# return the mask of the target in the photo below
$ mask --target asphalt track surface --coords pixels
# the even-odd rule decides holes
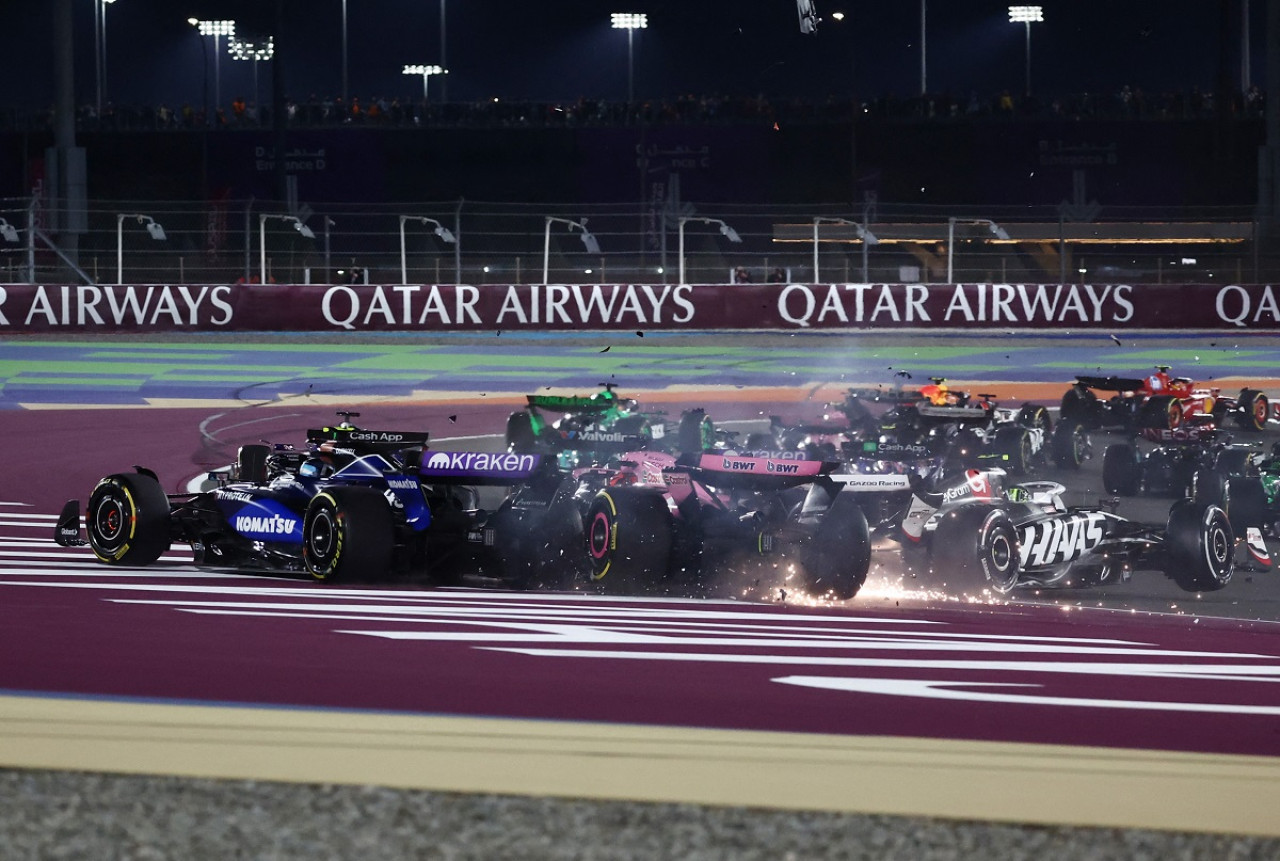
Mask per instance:
[[[1240,575],[1222,592],[1193,596],[1156,571],[1107,590],[1031,593],[1003,602],[964,587],[926,592],[903,580],[885,549],[863,594],[848,604],[812,606],[759,583],[729,582],[710,600],[391,587],[326,591],[295,581],[195,571],[178,554],[145,572],[107,570],[48,542],[56,508],[106,473],[144,462],[174,491],[205,470],[226,464],[242,442],[295,439],[345,406],[360,408],[365,426],[430,430],[438,444],[493,448],[507,411],[528,391],[584,391],[606,379],[657,407],[705,406],[723,424],[745,427],[772,412],[806,416],[850,385],[916,384],[935,374],[1015,400],[1054,401],[1076,372],[1137,374],[1158,363],[1199,379],[1280,391],[1278,340],[1266,337],[1007,337],[998,343],[969,337],[598,335],[568,337],[369,338],[356,345],[315,337],[74,340],[15,339],[0,345],[0,417],[10,441],[0,458],[0,687],[0,761],[9,766],[406,787],[466,791],[1256,834],[1280,834],[1273,815],[1280,789],[1280,636],[1276,573]],[[1065,480],[1082,502],[1098,494],[1096,462]],[[1146,500],[1123,513],[1157,522],[1166,503]]]

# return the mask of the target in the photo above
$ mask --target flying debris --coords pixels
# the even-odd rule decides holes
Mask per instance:
[[[606,347],[599,351],[599,352],[604,353],[609,351],[610,350],[610,346],[606,346]]]
[[[1118,346],[1122,346],[1121,340],[1115,335],[1113,334],[1109,336],[1113,342]]]
[[[800,31],[804,34],[811,34],[815,32],[817,27],[818,19],[813,0],[796,0]]]

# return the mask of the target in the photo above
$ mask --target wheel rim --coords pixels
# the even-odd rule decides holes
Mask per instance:
[[[1225,530],[1219,526],[1212,530],[1209,537],[1209,546],[1210,560],[1215,573],[1225,570],[1231,556],[1233,548]]]
[[[1001,532],[993,536],[988,555],[991,565],[993,577],[993,585],[1002,590],[1008,589],[1012,585],[1011,580],[1014,570],[1014,549],[1007,535]]]
[[[331,511],[327,509],[321,509],[314,514],[308,536],[308,546],[316,563],[322,565],[328,562],[332,554],[337,534],[337,527]]]
[[[1262,396],[1255,399],[1253,406],[1253,415],[1255,427],[1260,430],[1265,429],[1269,408],[1268,402]]]
[[[95,531],[103,546],[113,547],[121,541],[128,518],[128,514],[120,499],[110,496],[101,501],[95,510],[94,517],[94,523]]]
[[[1176,429],[1181,425],[1183,416],[1180,404],[1176,401],[1171,401],[1168,407],[1168,423],[1169,429]]]

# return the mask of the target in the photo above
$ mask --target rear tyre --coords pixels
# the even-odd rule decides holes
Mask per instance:
[[[1234,571],[1234,533],[1226,512],[1216,506],[1201,506],[1190,500],[1177,501],[1170,510],[1165,539],[1168,552],[1168,573],[1187,591],[1214,591],[1228,584]]]
[[[306,569],[316,581],[325,582],[351,581],[385,576],[390,566],[394,547],[394,525],[391,509],[381,492],[372,487],[331,487],[320,492],[310,501],[304,518],[303,537],[303,559]]]
[[[1202,466],[1196,469],[1192,478],[1190,498],[1200,505],[1215,505],[1226,508],[1227,495],[1227,477],[1217,469]]]
[[[1244,389],[1241,393],[1239,400],[1240,411],[1236,415],[1236,422],[1243,429],[1254,431],[1265,431],[1270,411],[1269,401],[1266,395],[1256,390]]]
[[[1171,430],[1182,426],[1183,414],[1181,403],[1175,398],[1171,396],[1155,396],[1148,399],[1141,408],[1139,416],[1139,423],[1142,427]]]
[[[168,500],[155,477],[142,473],[112,475],[102,479],[91,493],[86,512],[86,525],[90,546],[100,562],[112,565],[144,566],[156,561],[170,546],[170,508]]]
[[[1098,424],[1100,409],[1096,395],[1088,389],[1078,386],[1072,386],[1063,395],[1060,404],[1059,422],[1075,422],[1092,428]]]
[[[1060,422],[1053,428],[1050,444],[1053,460],[1056,466],[1063,469],[1079,469],[1084,460],[1089,456],[1090,440],[1082,424],[1074,420]]]
[[[969,584],[976,576],[984,586],[999,594],[1008,594],[1016,585],[1019,573],[1019,555],[1017,530],[1005,510],[981,505],[966,505],[957,509],[942,519],[932,539],[932,553],[935,575],[956,572]]]
[[[1135,446],[1125,443],[1109,445],[1104,452],[1102,474],[1104,487],[1107,493],[1128,496],[1136,495],[1140,489],[1142,473],[1142,464],[1139,453]]]
[[[512,587],[518,589],[541,588],[561,589],[569,587],[583,571],[585,564],[582,515],[573,498],[574,483],[570,478],[558,490],[544,509],[533,508],[517,510],[507,502],[493,516],[491,523],[495,528],[495,551],[500,559],[503,579]]]
[[[1032,404],[1024,404],[1019,411],[1017,422],[1021,427],[1042,429],[1048,434],[1052,428],[1052,421],[1048,411],[1044,406]]]
[[[1014,475],[1019,476],[1027,474],[1030,470],[1033,446],[1031,433],[1023,426],[1001,428],[996,434],[995,447],[1004,459],[1001,465]]]
[[[246,482],[259,485],[266,483],[268,477],[267,470],[267,459],[271,450],[269,446],[261,444],[249,444],[240,447],[237,454],[235,477],[237,481]]]
[[[651,588],[665,578],[669,570],[672,541],[672,523],[665,499],[661,492],[641,488],[618,487],[600,491],[590,505],[585,523],[585,528],[591,579],[601,588]]]
[[[853,599],[865,582],[870,565],[871,553],[871,541],[868,523],[862,509],[851,495],[838,492],[833,503],[822,517],[813,536],[804,546],[801,553],[801,564],[805,572],[809,593],[819,597],[828,594],[839,600]]]

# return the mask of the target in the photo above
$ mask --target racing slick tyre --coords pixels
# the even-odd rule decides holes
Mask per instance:
[[[1223,507],[1233,530],[1238,535],[1243,535],[1246,529],[1250,527],[1262,528],[1266,519],[1267,506],[1265,489],[1260,478],[1253,477],[1248,478],[1241,477],[1228,479]]]
[[[1256,390],[1242,389],[1239,398],[1239,412],[1235,413],[1236,422],[1242,429],[1254,431],[1265,431],[1270,413],[1269,401],[1266,395]]]
[[[1094,427],[1098,426],[1101,409],[1096,395],[1088,389],[1078,386],[1072,386],[1063,395],[1060,404],[1059,422],[1076,422],[1088,427]]]
[[[386,574],[391,564],[395,537],[392,511],[382,493],[374,487],[336,486],[320,491],[310,502],[306,510],[303,527],[303,559],[306,569],[317,582],[335,582],[377,578]]]
[[[1172,396],[1153,396],[1144,403],[1139,414],[1139,423],[1140,427],[1166,430],[1172,430],[1181,426],[1183,419],[1182,405],[1178,399]]]
[[[1027,403],[1020,408],[1017,419],[1017,425],[1028,428],[1041,428],[1048,434],[1052,428],[1052,421],[1048,411],[1044,406]]]
[[[154,476],[146,473],[126,473],[107,476],[100,481],[90,495],[85,519],[90,546],[99,560],[110,565],[144,566],[156,561],[170,546],[170,507],[168,499]]]
[[[1073,420],[1059,422],[1053,429],[1050,441],[1050,447],[1054,464],[1061,469],[1078,469],[1089,454],[1091,446],[1090,440],[1084,427],[1080,422]]]
[[[999,594],[1009,594],[1016,584],[1019,574],[1019,554],[1017,530],[1008,514],[1003,509],[980,505],[964,505],[947,515],[940,521],[932,539],[932,557],[935,574],[947,574],[953,571],[967,578],[978,574],[986,587]]]
[[[536,446],[537,438],[533,428],[532,417],[527,411],[520,411],[510,414],[506,424],[505,439],[508,451],[517,452],[532,452]]]
[[[712,447],[715,435],[714,426],[702,408],[686,410],[682,415],[679,424],[677,434],[677,448],[680,453],[700,453]]]
[[[835,499],[821,519],[814,534],[803,546],[800,559],[810,594],[817,597],[829,595],[839,600],[852,599],[864,584],[870,567],[871,551],[870,529],[864,513],[851,494],[837,493]]]
[[[270,446],[262,444],[248,444],[238,448],[235,473],[235,480],[259,485],[266,483],[268,475],[267,464],[267,459],[271,451]]]
[[[1187,591],[1212,591],[1224,587],[1231,579],[1234,569],[1234,533],[1226,512],[1214,505],[1203,506],[1186,499],[1175,502],[1170,511],[1165,539],[1168,552],[1167,573]]]
[[[1104,452],[1102,474],[1104,487],[1107,493],[1128,496],[1136,495],[1140,490],[1142,474],[1142,464],[1137,447],[1127,443],[1108,445]]]
[[[1001,465],[1011,474],[1017,476],[1025,475],[1030,471],[1034,452],[1034,446],[1031,433],[1025,426],[1000,428],[995,435],[995,450],[1003,458]]]
[[[506,501],[486,525],[494,526],[494,549],[500,560],[503,579],[514,589],[548,588],[553,589],[569,588],[585,568],[583,526],[582,515],[573,497],[577,482],[570,478],[565,480],[544,508],[515,509]]]
[[[585,523],[586,538],[591,579],[599,587],[610,589],[615,588],[651,589],[663,580],[668,573],[673,540],[671,516],[662,492],[643,488],[613,487],[599,491],[589,507]]]

